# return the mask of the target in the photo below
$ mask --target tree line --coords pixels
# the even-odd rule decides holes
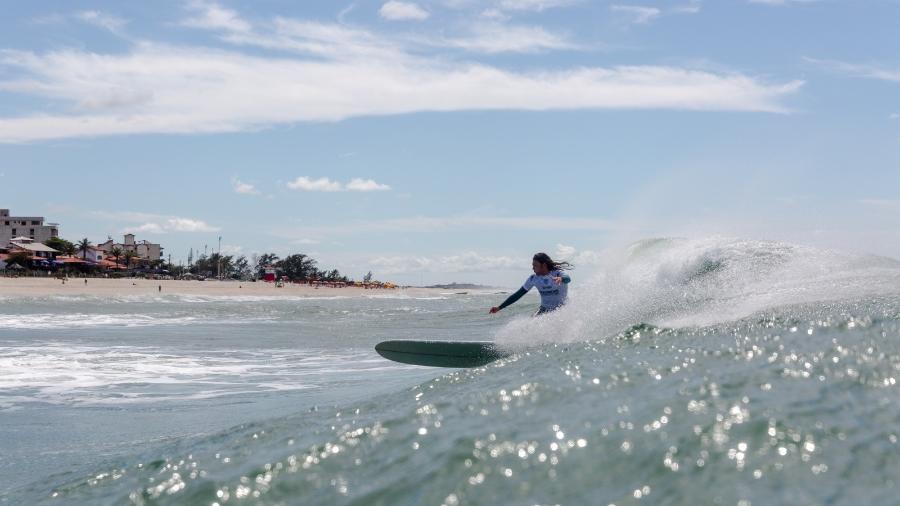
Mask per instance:
[[[253,255],[249,261],[246,256],[221,255],[219,252],[208,255],[201,254],[197,260],[189,262],[188,271],[192,274],[210,277],[216,277],[221,271],[221,276],[226,278],[237,279],[264,278],[266,267],[273,266],[279,276],[285,276],[292,280],[319,280],[335,282],[347,282],[351,281],[348,277],[341,274],[338,269],[319,269],[317,261],[308,255],[300,253],[292,254],[282,258],[273,253],[265,253],[261,255]]]
[[[163,259],[151,261],[148,267],[167,271],[171,274],[177,276],[188,274],[206,277],[218,277],[241,280],[260,279],[264,277],[266,268],[270,266],[274,267],[279,277],[285,276],[292,280],[304,281],[317,280],[332,282],[352,282],[350,278],[340,273],[338,269],[319,269],[317,261],[308,255],[300,253],[292,254],[282,258],[274,253],[255,254],[249,259],[245,256],[222,255],[218,252],[209,255],[201,254],[195,261],[192,253],[189,257],[187,266],[168,263]],[[87,249],[93,245],[86,238],[75,243],[55,236],[44,243],[68,256],[74,256],[79,250],[86,259]],[[109,253],[115,260],[116,264],[130,268],[138,256],[134,251],[124,251],[116,245]],[[27,266],[28,254],[23,253],[20,260],[18,256],[8,259],[9,263],[21,263],[23,267]],[[371,282],[374,275],[370,272],[364,277],[364,282]]]

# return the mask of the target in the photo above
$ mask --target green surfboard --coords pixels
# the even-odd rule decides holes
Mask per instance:
[[[496,360],[509,356],[509,353],[497,349],[493,342],[468,341],[430,341],[408,340],[392,340],[379,343],[375,346],[375,350],[382,356],[393,361],[409,364],[436,367],[467,368],[483,366]]]

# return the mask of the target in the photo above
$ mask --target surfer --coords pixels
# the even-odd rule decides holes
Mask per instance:
[[[541,297],[541,305],[535,316],[555,310],[562,306],[566,301],[567,293],[567,286],[572,280],[564,271],[573,268],[568,262],[555,262],[545,253],[538,253],[534,255],[532,265],[534,273],[525,282],[521,288],[510,296],[499,306],[491,307],[490,314],[496,313],[517,301],[533,287],[537,288]]]

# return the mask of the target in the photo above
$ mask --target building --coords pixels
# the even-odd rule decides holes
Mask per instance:
[[[89,246],[86,250],[82,249],[78,249],[76,253],[76,258],[81,258],[91,263],[98,264],[103,261],[105,256],[105,251],[98,247]]]
[[[35,241],[27,237],[16,237],[8,242],[7,251],[11,254],[19,253],[23,252],[29,254],[32,261],[50,261],[54,260],[59,251],[58,251],[43,244]]]
[[[161,259],[163,247],[159,244],[149,242],[145,240],[139,241],[135,241],[135,234],[125,234],[123,243],[116,243],[110,238],[105,242],[96,246],[108,255],[110,254],[113,248],[117,247],[124,252],[129,251],[135,252],[141,260],[154,261]]]
[[[59,225],[55,223],[50,223],[44,224],[44,217],[24,217],[10,216],[10,209],[0,209],[0,245],[7,245],[13,238],[22,237],[30,238],[34,242],[41,243],[45,242],[51,238],[58,237],[58,229]]]

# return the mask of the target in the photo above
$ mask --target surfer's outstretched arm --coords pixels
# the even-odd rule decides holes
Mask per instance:
[[[519,300],[523,296],[527,293],[527,290],[523,287],[508,297],[500,306],[491,308],[491,313],[495,313],[505,308]]]

